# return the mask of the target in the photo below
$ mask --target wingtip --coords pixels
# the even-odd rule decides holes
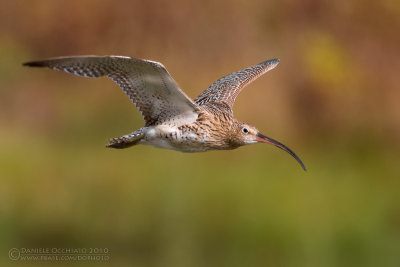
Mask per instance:
[[[279,64],[280,60],[279,58],[272,58],[274,59],[270,59],[265,61],[261,63],[259,64],[261,64],[268,68],[268,70],[270,70],[274,68]]]
[[[271,59],[267,61],[268,63],[272,65],[276,65],[279,64],[280,60],[279,58],[273,58],[275,59]]]
[[[43,62],[39,61],[33,61],[31,62],[26,62],[22,64],[23,66],[36,67],[43,67],[45,66]]]

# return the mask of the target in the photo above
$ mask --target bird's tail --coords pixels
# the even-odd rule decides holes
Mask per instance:
[[[108,145],[107,143],[106,147],[113,148],[121,149],[130,147],[135,145],[139,143],[139,142],[144,136],[144,134],[142,130],[140,128],[140,130],[130,133],[132,134],[125,135],[121,137],[113,138],[110,139]]]

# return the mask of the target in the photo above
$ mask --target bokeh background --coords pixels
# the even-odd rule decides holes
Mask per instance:
[[[66,265],[72,262],[11,261],[8,256],[10,248],[108,248],[109,262],[73,262],[77,265],[148,266],[400,266],[400,106],[400,52],[400,3],[396,0],[368,1],[358,0],[346,1],[286,0],[266,1],[222,0],[186,1],[182,0],[128,1],[86,0],[82,1],[26,0],[0,2],[0,265]],[[128,133],[144,125],[140,114],[118,87],[108,79],[87,79],[48,70],[21,67],[22,62],[56,56],[81,54],[122,55],[161,61],[187,94],[194,98],[214,81],[226,74],[274,57],[282,59],[279,66],[250,85],[238,99],[235,106],[235,117],[257,126],[263,133],[286,144],[300,156],[309,169],[305,173],[288,154],[274,147],[260,144],[229,151],[188,154],[139,146],[124,150],[105,149],[107,139]]]

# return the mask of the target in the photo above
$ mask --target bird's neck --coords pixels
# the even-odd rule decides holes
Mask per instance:
[[[235,128],[236,119],[230,114],[219,111],[213,112],[204,111],[200,113],[196,122],[197,126],[200,131],[204,131],[207,137],[206,144],[214,149],[222,150],[237,148],[232,141],[233,132]]]

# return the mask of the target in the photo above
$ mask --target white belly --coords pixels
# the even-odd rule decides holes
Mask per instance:
[[[158,148],[162,148],[166,149],[175,150],[183,152],[201,152],[206,151],[209,149],[202,144],[208,139],[204,136],[199,136],[195,133],[191,132],[187,132],[183,133],[178,128],[174,126],[162,125],[155,126],[149,127],[145,134],[145,138],[142,139],[140,143],[146,145],[151,145]]]

